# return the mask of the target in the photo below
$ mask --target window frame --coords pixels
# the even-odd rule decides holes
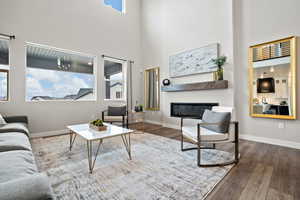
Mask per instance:
[[[98,98],[97,91],[97,85],[98,80],[97,75],[97,63],[98,57],[94,55],[86,53],[82,53],[77,51],[70,50],[56,47],[32,42],[24,42],[26,43],[25,46],[25,75],[24,73],[25,79],[25,93],[24,98],[26,103],[34,103],[53,102],[97,102]],[[67,53],[75,55],[84,56],[93,58],[93,73],[94,81],[93,88],[94,98],[89,100],[88,99],[80,100],[61,99],[49,100],[37,101],[27,100],[27,67],[27,50],[28,46],[32,46],[49,49],[56,51],[61,51],[59,52]]]
[[[104,87],[103,94],[105,103],[106,102],[126,102],[127,100],[127,71],[128,67],[127,65],[127,61],[118,60],[118,59],[104,57],[103,60],[103,83]],[[122,66],[122,67],[123,89],[124,93],[123,98],[119,99],[107,99],[106,96],[106,80],[104,75],[105,73],[105,61],[109,61],[121,64]]]
[[[10,39],[1,37],[0,36],[0,40],[7,41],[8,43],[8,65],[6,65],[0,64],[0,72],[5,72],[7,75],[7,86],[6,99],[4,100],[0,100],[0,104],[1,103],[9,102],[10,100],[10,83],[9,85],[10,79],[10,71],[11,65],[10,67],[11,61],[11,53],[10,55],[11,50]]]

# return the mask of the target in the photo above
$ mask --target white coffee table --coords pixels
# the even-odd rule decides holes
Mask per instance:
[[[106,139],[119,136],[121,137],[124,144],[130,160],[131,160],[131,149],[130,134],[134,132],[133,130],[128,129],[109,124],[105,123],[103,124],[108,127],[106,131],[99,131],[89,128],[89,124],[83,124],[67,126],[67,127],[70,131],[70,152],[71,150],[77,135],[81,136],[81,137],[87,141],[88,158],[89,170],[92,174],[94,167],[100,147],[103,142],[104,139]],[[94,156],[94,160],[93,161],[93,156],[92,147],[93,141],[99,141],[96,153]]]

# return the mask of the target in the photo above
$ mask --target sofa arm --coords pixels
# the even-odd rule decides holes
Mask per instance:
[[[5,121],[8,123],[18,123],[18,122],[20,123],[24,123],[28,124],[28,117],[26,116],[10,116],[8,117],[4,117]]]
[[[8,182],[0,183],[0,199],[3,200],[52,200],[56,198],[53,195],[52,190],[49,184],[47,176],[42,174],[35,174],[33,175],[27,176],[22,178],[9,181]]]

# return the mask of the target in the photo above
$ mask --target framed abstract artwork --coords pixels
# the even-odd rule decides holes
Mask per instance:
[[[187,51],[176,54],[169,57],[169,69],[170,77],[175,78],[173,77],[178,77],[197,74],[203,73],[207,73],[217,71],[217,65],[215,65],[212,61],[212,59],[214,59],[218,58],[219,54],[219,46],[216,42],[215,44],[211,44],[203,47]]]

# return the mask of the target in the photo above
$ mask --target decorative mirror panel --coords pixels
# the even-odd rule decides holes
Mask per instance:
[[[249,76],[250,104],[250,115],[253,117],[274,118],[281,119],[296,119],[296,37],[291,37],[283,39],[252,46],[249,49]]]
[[[160,110],[160,83],[159,79],[160,75],[159,68],[153,68],[149,69],[146,69],[145,72],[145,109],[147,110],[151,110],[156,111]]]

